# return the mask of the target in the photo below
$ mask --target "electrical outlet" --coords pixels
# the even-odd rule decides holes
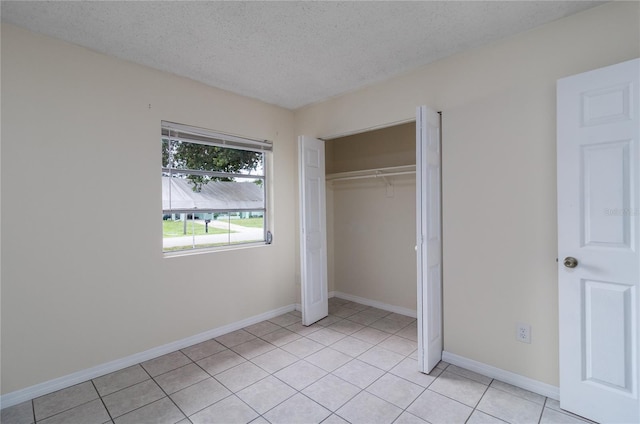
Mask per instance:
[[[529,324],[523,323],[518,323],[517,325],[516,340],[517,340],[524,343],[531,343],[531,327]]]

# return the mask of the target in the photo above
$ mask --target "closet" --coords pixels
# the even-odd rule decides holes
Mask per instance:
[[[356,301],[363,299],[392,306],[399,310],[416,312],[416,193],[415,174],[416,152],[416,122],[399,125],[329,140],[325,144],[327,219],[327,258],[329,291]]]

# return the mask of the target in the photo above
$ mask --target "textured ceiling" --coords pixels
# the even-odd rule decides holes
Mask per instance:
[[[207,84],[288,108],[293,109],[393,77],[444,57],[520,32],[592,7],[603,2],[575,1],[544,1],[538,2],[506,1],[322,2],[271,2],[105,1],[92,2],[60,1],[1,1],[2,22],[7,22],[104,53],[196,80]]]

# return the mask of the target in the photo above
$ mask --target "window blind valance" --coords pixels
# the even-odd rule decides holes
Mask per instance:
[[[162,136],[175,140],[221,147],[232,148],[260,152],[270,152],[274,149],[272,142],[267,140],[257,140],[213,132],[209,130],[166,121],[161,121],[162,132]]]

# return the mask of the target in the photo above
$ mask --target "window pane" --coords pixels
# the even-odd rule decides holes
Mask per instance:
[[[257,242],[264,241],[264,211],[231,211],[220,213],[197,213],[163,214],[163,252],[188,250],[198,248],[215,247],[235,244]]]
[[[263,161],[263,153],[201,144],[191,143],[180,141],[163,138],[163,166],[168,168],[207,171],[263,175],[264,164]]]
[[[173,153],[172,144],[169,139],[165,138],[162,138],[162,167],[164,168],[168,168],[173,162]]]
[[[216,214],[214,224],[218,228],[228,231],[228,244],[233,244],[257,242],[264,241],[264,211],[231,211],[227,213]]]
[[[169,213],[175,210],[179,211],[194,210],[259,210],[265,208],[264,189],[264,180],[251,177],[238,177],[231,181],[227,179],[207,179],[199,175],[187,174],[175,174],[171,177],[163,175],[162,180],[163,204],[163,211]]]

